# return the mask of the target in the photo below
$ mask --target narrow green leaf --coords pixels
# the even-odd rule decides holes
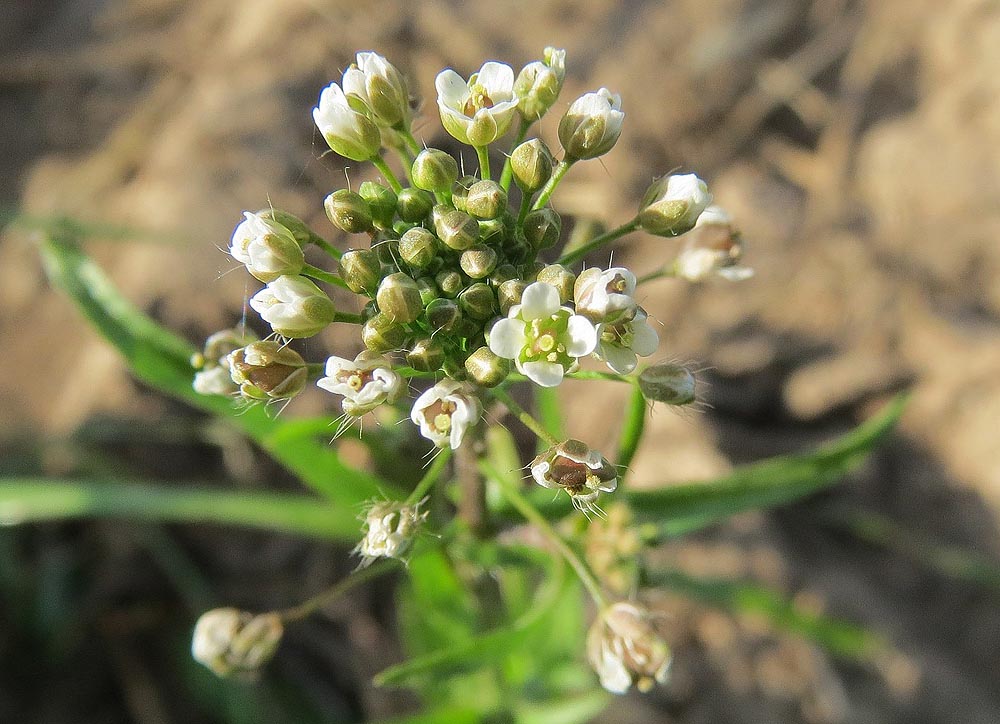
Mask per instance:
[[[536,413],[543,427],[554,435],[557,439],[562,440],[566,439],[565,423],[559,398],[558,388],[550,388],[535,386],[534,391]],[[541,452],[548,446],[540,440],[538,446],[538,451]]]
[[[482,721],[481,712],[474,709],[459,707],[442,707],[426,713],[384,721],[380,724],[478,724]]]
[[[233,401],[221,397],[200,395],[191,386],[194,373],[189,361],[194,350],[189,344],[142,313],[123,297],[95,263],[70,240],[51,236],[40,244],[43,261],[51,282],[66,293],[103,336],[115,346],[125,359],[134,375],[154,388],[184,401],[199,409],[227,418],[305,483],[338,504],[351,507],[375,496],[402,497],[391,483],[343,464],[331,446],[313,437],[288,433],[289,428],[298,432],[300,424],[280,420],[261,406],[240,409]]]
[[[517,707],[517,721],[521,724],[583,724],[590,721],[604,710],[610,702],[611,695],[597,685],[582,693],[542,704],[527,703]]]
[[[136,482],[121,483],[73,482],[35,478],[9,478],[0,481],[0,526],[49,520],[85,517],[109,517],[139,520],[228,524],[273,530],[287,533],[352,542],[357,539],[359,528],[355,510],[341,506],[335,506],[312,496],[188,487],[173,488]]]
[[[638,449],[644,432],[647,413],[647,402],[637,383],[632,389],[626,410],[619,446],[617,465],[622,476],[626,474]]]

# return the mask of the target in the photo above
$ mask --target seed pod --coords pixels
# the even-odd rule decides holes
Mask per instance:
[[[455,159],[449,154],[437,149],[429,148],[421,151],[414,160],[411,169],[411,177],[414,185],[419,189],[432,192],[443,192],[450,189],[458,177],[458,165]]]
[[[554,161],[551,153],[546,145],[539,138],[534,138],[519,145],[511,153],[511,165],[514,179],[520,189],[525,193],[533,194],[542,188],[548,181],[552,173]]]
[[[435,280],[442,294],[447,297],[453,298],[462,290],[464,283],[461,274],[453,270],[444,270],[435,275]]]
[[[509,360],[500,357],[495,354],[486,346],[481,346],[468,357],[465,362],[465,368],[471,380],[483,387],[495,387],[504,381],[511,372],[511,364]]]
[[[380,311],[399,323],[408,323],[417,319],[423,310],[418,286],[412,278],[403,273],[394,273],[384,278],[379,286],[376,297]]]
[[[488,276],[496,266],[498,258],[496,251],[482,244],[476,244],[461,253],[460,266],[467,275],[473,279],[481,279]]]
[[[362,328],[362,341],[368,349],[374,352],[382,353],[402,348],[405,344],[407,337],[406,330],[386,314],[380,312],[366,322]]]
[[[430,338],[423,338],[415,342],[406,356],[407,364],[418,371],[429,372],[439,370],[444,360],[444,349],[440,343]]]
[[[437,235],[449,248],[460,251],[467,249],[477,242],[479,237],[479,222],[467,213],[457,210],[451,210],[437,215],[435,222],[435,228]]]
[[[683,406],[694,402],[696,398],[696,380],[695,375],[681,365],[670,363],[664,363],[651,366],[641,372],[638,379],[639,387],[646,399],[673,405]]]
[[[459,306],[464,313],[473,319],[482,320],[488,319],[496,314],[497,310],[496,298],[492,289],[486,283],[478,282],[460,292],[457,299]]]
[[[429,231],[421,227],[414,227],[405,233],[399,241],[399,254],[410,266],[421,269],[426,268],[437,254],[437,238]]]
[[[372,211],[367,201],[358,194],[346,189],[340,189],[328,195],[324,201],[324,207],[330,221],[339,229],[347,233],[363,233],[372,229]]]
[[[553,264],[543,267],[538,273],[536,279],[539,282],[544,282],[556,288],[559,293],[561,303],[566,304],[573,299],[574,287],[576,280],[576,275],[563,266],[558,264]]]
[[[519,279],[512,279],[502,283],[498,288],[497,294],[499,303],[500,313],[506,317],[511,307],[521,303],[523,293],[527,286],[525,282]]]
[[[342,277],[350,290],[360,294],[373,294],[378,287],[381,277],[381,263],[376,252],[368,249],[350,250],[344,253],[340,260],[340,272]]]
[[[230,353],[227,358],[230,371],[233,382],[239,386],[241,395],[248,400],[264,401],[289,399],[297,395],[304,389],[308,375],[305,361],[299,354],[290,348],[272,340],[254,342]]]
[[[434,198],[425,191],[412,187],[408,187],[399,192],[397,202],[397,212],[400,218],[407,222],[415,223],[423,221],[431,210],[434,204]]]
[[[480,219],[496,219],[507,209],[508,195],[499,184],[491,180],[483,180],[477,182],[470,187],[466,199],[466,212]]]
[[[528,214],[525,219],[524,226],[524,234],[527,241],[536,251],[546,249],[556,244],[560,237],[561,231],[561,217],[550,207],[543,207]]]

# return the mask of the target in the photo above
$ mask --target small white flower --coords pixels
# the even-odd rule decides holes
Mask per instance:
[[[246,676],[255,674],[274,654],[283,635],[283,627],[280,615],[276,613],[253,614],[233,608],[217,608],[206,612],[198,618],[192,636],[192,657],[221,677],[236,675]]]
[[[336,83],[332,83],[322,91],[318,105],[313,110],[314,121],[332,150],[347,158],[358,161],[370,160],[378,154],[381,146],[381,135],[375,122],[365,115],[351,107],[343,90]]]
[[[354,96],[361,100],[370,112],[373,119],[380,125],[393,128],[406,128],[409,124],[411,111],[409,101],[409,92],[401,74],[385,57],[373,52],[357,52],[356,61],[343,75],[343,91],[349,97]]]
[[[414,538],[420,526],[427,519],[428,512],[419,510],[420,502],[410,507],[394,501],[380,501],[371,505],[364,518],[365,534],[355,551],[363,557],[361,566],[366,567],[378,558],[402,558],[412,546]]]
[[[628,269],[618,267],[605,270],[590,268],[583,271],[577,278],[574,288],[574,298],[576,311],[596,324],[601,323],[614,323],[633,316],[636,309],[634,295],[637,283],[635,275]]]
[[[614,694],[625,694],[633,685],[641,692],[647,692],[657,683],[662,683],[666,680],[671,659],[669,647],[652,624],[652,615],[645,609],[634,603],[621,601],[613,604],[601,613],[590,629],[587,639],[587,653],[591,664],[599,676],[602,686]]]
[[[684,174],[680,175],[669,175],[656,180],[648,189],[640,205],[639,221],[642,228],[650,233],[663,236],[675,236],[690,230],[694,227],[699,217],[711,202],[713,197],[708,191],[707,184],[695,174]]]
[[[310,280],[302,276],[283,276],[271,282],[248,301],[250,305],[272,328],[275,333],[287,338],[301,338],[315,335],[333,321],[335,314],[335,308],[330,298]]]
[[[638,307],[633,318],[613,324],[602,324],[598,326],[598,342],[596,356],[605,361],[612,370],[620,374],[630,374],[637,366],[637,356],[650,356],[658,349],[659,339],[657,332],[648,324],[646,312]]]
[[[541,118],[553,105],[562,89],[565,76],[565,50],[548,47],[544,51],[545,61],[532,61],[522,69],[514,83],[514,93],[517,97],[519,111],[524,118],[531,121]]]
[[[604,87],[595,92],[587,93],[575,100],[561,120],[558,130],[559,139],[569,158],[583,160],[595,158],[608,152],[616,143],[621,133],[625,114],[621,110],[621,97],[617,94],[613,94]]]
[[[383,357],[366,352],[361,352],[354,361],[331,355],[326,362],[325,375],[316,382],[318,386],[332,393],[344,396],[342,408],[345,413],[352,416],[361,416],[386,402],[391,402],[397,399],[402,390],[402,377],[391,368],[390,362]]]
[[[438,104],[443,126],[450,134],[461,142],[480,147],[485,146],[495,141],[507,132],[517,111],[517,97],[513,94],[514,76],[512,68],[505,64],[490,61],[484,64],[479,72],[473,74],[467,82],[453,70],[447,69],[438,74],[435,83],[438,95]]]
[[[579,440],[569,439],[540,454],[532,462],[530,468],[533,479],[540,485],[547,488],[565,490],[570,496],[575,507],[585,512],[592,511],[601,512],[595,503],[600,493],[612,493],[617,487],[617,472],[613,465],[598,452]]]
[[[566,372],[575,368],[578,358],[591,354],[597,346],[597,334],[593,325],[586,317],[574,313],[570,307],[561,307],[558,290],[550,284],[535,282],[524,290],[520,304],[511,307],[506,318],[496,322],[489,333],[489,348],[497,356],[514,360],[517,370],[540,386],[553,387],[561,383]]]
[[[676,276],[691,282],[702,282],[715,274],[731,281],[741,281],[753,276],[753,269],[740,265],[743,251],[742,237],[726,211],[719,206],[710,206],[703,212],[686,238],[685,244],[674,263],[674,272]]]
[[[207,366],[204,370],[196,371],[193,382],[193,389],[200,394],[226,396],[239,392],[239,387],[232,379],[230,370],[227,364]]]
[[[193,387],[198,394],[227,396],[239,392],[239,385],[232,380],[229,356],[232,352],[258,340],[255,335],[248,330],[226,329],[214,333],[206,339],[202,351],[193,354],[190,361],[192,366],[196,371],[193,381]]]
[[[244,220],[235,228],[231,241],[229,252],[238,261],[246,265],[249,272],[259,280],[267,283],[283,275],[295,275],[300,273],[304,264],[304,257],[301,247],[292,234],[286,227],[257,213],[244,212]]]
[[[481,403],[469,384],[445,378],[420,395],[414,403],[411,413],[411,419],[420,429],[422,435],[439,447],[458,449],[468,428],[477,423],[481,415]]]

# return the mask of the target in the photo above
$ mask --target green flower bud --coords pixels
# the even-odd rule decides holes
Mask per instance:
[[[418,371],[429,372],[439,370],[444,360],[444,349],[440,343],[430,338],[426,338],[416,341],[406,356],[407,364]]]
[[[574,296],[574,288],[576,281],[576,275],[561,265],[557,264],[553,264],[544,267],[537,274],[536,281],[546,283],[556,288],[559,293],[561,303],[565,304],[573,300]]]
[[[545,264],[535,261],[523,264],[519,268],[519,277],[527,283],[529,284],[532,282],[536,281],[538,273],[545,267]]]
[[[397,219],[392,223],[392,231],[395,235],[400,237],[411,229],[416,227],[418,224]]]
[[[425,309],[425,314],[427,321],[434,330],[450,330],[458,319],[461,317],[461,311],[458,304],[453,300],[444,298],[437,298],[428,303]]]
[[[464,360],[452,358],[447,356],[441,366],[441,370],[450,378],[454,380],[462,381],[467,378],[467,372],[464,365]]]
[[[621,97],[602,88],[595,93],[588,93],[575,101],[560,121],[558,134],[568,159],[574,160],[595,158],[608,152],[616,143],[621,133],[624,115],[621,111]]]
[[[300,246],[304,246],[312,242],[316,235],[302,220],[290,213],[283,210],[268,208],[257,211],[257,216],[277,222],[291,233]]]
[[[425,191],[416,188],[409,187],[400,191],[397,201],[397,213],[402,220],[415,223],[424,220],[434,205],[434,198]]]
[[[467,213],[457,210],[451,210],[444,213],[438,214],[435,219],[435,228],[437,235],[446,245],[452,249],[460,251],[467,249],[477,242],[479,237],[479,222]]]
[[[196,623],[192,639],[192,657],[220,677],[235,675],[252,675],[272,657],[283,635],[283,627],[280,616],[274,612],[257,615],[232,608],[217,608],[204,613]]]
[[[466,344],[467,347],[476,347],[483,343],[481,323],[466,316],[464,316],[458,319],[449,332],[454,337],[465,339],[467,343],[475,340],[477,344]]]
[[[330,221],[339,229],[347,233],[363,233],[372,229],[372,211],[367,201],[358,194],[346,189],[340,189],[328,195],[324,201],[324,207]]]
[[[344,253],[340,260],[340,274],[351,291],[361,294],[372,294],[377,290],[381,277],[381,262],[376,251],[369,249],[351,250]]]
[[[481,279],[488,276],[496,266],[498,258],[496,251],[482,244],[476,244],[461,253],[460,266],[464,272],[473,279]]]
[[[377,291],[376,298],[380,311],[399,323],[408,323],[417,319],[423,310],[419,289],[415,281],[406,274],[398,272],[389,275],[383,279]]]
[[[398,271],[399,247],[399,243],[397,239],[386,238],[374,243],[371,248],[375,251],[382,265],[383,275],[394,273]]]
[[[376,301],[373,298],[366,303],[361,312],[362,321],[367,321],[377,315],[379,311]]]
[[[492,289],[485,283],[477,282],[462,291],[457,298],[458,304],[464,313],[473,319],[484,320],[494,316],[497,311],[496,297]]]
[[[422,190],[434,192],[443,192],[449,190],[458,178],[458,163],[450,154],[437,149],[429,148],[421,151],[414,160],[411,169],[411,176],[413,185]]]
[[[480,239],[483,241],[493,240],[499,240],[501,235],[507,231],[507,226],[502,217],[495,219],[479,220]]]
[[[512,306],[520,304],[523,293],[527,286],[523,280],[515,278],[504,282],[498,286],[497,293],[501,315],[506,316]]]
[[[496,219],[507,209],[508,195],[499,184],[490,180],[483,180],[475,183],[469,188],[466,198],[466,212],[480,219]]]
[[[290,348],[275,341],[271,340],[254,342],[229,354],[228,361],[233,382],[239,386],[241,395],[247,400],[264,401],[289,399],[299,394],[305,388],[308,373],[305,361],[299,354]]]
[[[435,299],[440,298],[440,292],[436,284],[432,278],[428,277],[421,277],[416,280],[422,303],[425,306]]]
[[[641,392],[650,401],[663,402],[667,404],[681,406],[694,402],[696,398],[696,379],[693,373],[680,365],[671,363],[664,363],[651,366],[640,373],[638,381]]]
[[[467,198],[471,187],[480,181],[475,176],[467,175],[458,179],[452,186],[452,203],[455,208],[462,211],[467,211]]]
[[[387,314],[381,312],[365,322],[362,328],[362,340],[367,349],[378,353],[382,353],[402,348],[405,344],[407,337],[407,331]]]
[[[435,275],[435,281],[444,296],[453,298],[461,291],[464,286],[464,281],[461,274],[453,270],[444,270]]]
[[[542,188],[549,180],[553,171],[554,159],[546,144],[538,138],[534,138],[519,145],[511,152],[511,168],[513,172],[513,177],[519,188],[526,193],[533,194]]]
[[[712,196],[708,191],[707,184],[694,174],[676,174],[662,177],[653,182],[646,192],[642,200],[638,217],[640,225],[646,232],[661,236],[674,236],[688,231],[694,227],[699,217],[712,201]]]
[[[514,95],[518,100],[518,108],[523,118],[533,121],[541,118],[552,106],[559,96],[565,76],[565,51],[549,47],[544,52],[545,61],[535,61],[525,66],[519,74],[514,85]]]
[[[397,208],[397,196],[391,189],[376,182],[368,180],[362,183],[359,189],[359,195],[368,202],[372,219],[378,225],[383,228],[390,228]]]
[[[489,277],[489,282],[493,285],[498,287],[505,282],[517,278],[517,270],[511,263],[498,264]]]
[[[471,380],[484,387],[495,387],[504,381],[511,372],[511,362],[494,354],[487,346],[482,346],[473,352],[465,361],[465,368]]]
[[[437,255],[438,241],[433,233],[422,227],[415,227],[404,233],[399,242],[399,253],[403,260],[412,267],[421,269],[426,268]]]
[[[561,217],[549,206],[531,212],[526,216],[524,224],[524,234],[527,241],[536,251],[546,249],[556,244],[560,237],[561,231]]]

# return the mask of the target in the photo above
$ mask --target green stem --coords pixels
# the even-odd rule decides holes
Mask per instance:
[[[583,370],[565,373],[566,379],[611,381],[632,384],[637,384],[636,377],[609,372]],[[516,372],[512,372],[507,379],[512,382],[521,382],[529,380],[526,376]]]
[[[359,325],[364,323],[364,318],[359,314],[340,312],[336,312],[334,318],[334,322],[346,323]]]
[[[320,237],[314,235],[311,239],[311,242],[316,246],[338,261],[342,256],[342,252]]]
[[[379,170],[390,185],[397,194],[403,189],[402,185],[394,173],[384,159],[377,155],[372,161],[373,165]]]
[[[326,606],[353,588],[359,585],[394,569],[401,563],[395,559],[383,559],[365,568],[357,569],[335,585],[298,605],[277,612],[284,623],[301,620]]]
[[[450,460],[452,452],[450,448],[443,448],[436,456],[424,475],[407,498],[403,505],[411,506],[416,504],[423,499],[432,486],[436,483],[445,467]]]
[[[596,249],[629,233],[638,228],[638,220],[634,218],[620,226],[596,237],[585,244],[563,255],[558,261],[559,264],[568,265],[577,261]]]
[[[619,446],[617,466],[622,470],[622,478],[631,464],[642,438],[645,428],[647,402],[639,386],[635,384],[629,401]]]
[[[421,144],[416,140],[411,131],[407,128],[399,129],[400,135],[403,139],[411,153],[415,156],[421,151]]]
[[[557,166],[549,180],[542,189],[533,206],[533,210],[539,209],[545,206],[557,186],[575,161],[574,159],[563,159]]]
[[[490,180],[491,178],[489,154],[487,146],[474,146],[478,158],[480,170],[480,176],[482,180]]]
[[[335,274],[326,271],[310,264],[305,264],[302,269],[302,274],[317,280],[346,289],[348,289],[346,282],[342,278]]]
[[[512,180],[513,172],[511,160],[511,154],[508,154],[503,167],[499,183],[505,192],[509,190]],[[518,131],[511,146],[511,150],[516,149],[523,141],[532,122],[522,117],[520,123]]]
[[[508,393],[498,388],[494,388],[488,391],[493,397],[505,405],[511,414],[518,419],[541,440],[551,446],[558,445],[561,441],[545,429],[535,418],[516,402],[512,399]]]
[[[532,194],[523,191],[517,221],[517,228],[523,229],[525,219],[531,209],[532,199]]]

